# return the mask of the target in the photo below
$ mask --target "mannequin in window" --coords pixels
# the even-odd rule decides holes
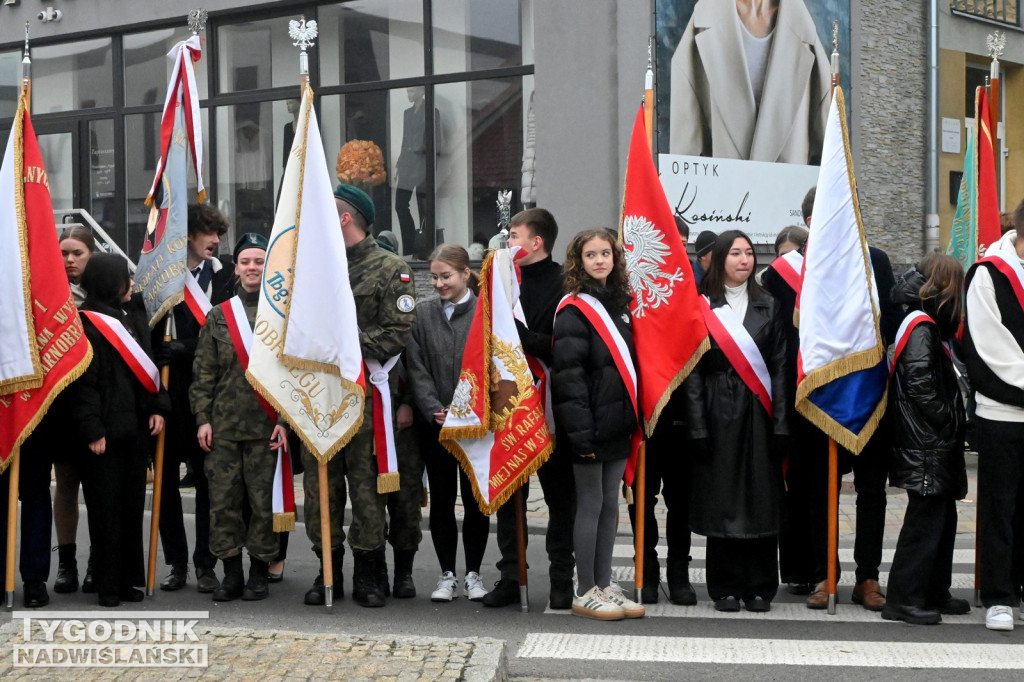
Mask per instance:
[[[427,142],[425,134],[424,87],[410,87],[405,91],[412,106],[405,110],[404,114],[402,143],[395,171],[396,181],[395,210],[400,226],[403,255],[412,255],[416,249],[417,225],[413,218],[410,206],[413,192],[416,196],[418,216],[422,233],[430,236],[429,250],[433,248],[432,217],[426,215],[427,177],[426,155],[427,151]],[[442,130],[439,112],[435,107],[434,112],[435,133],[434,138],[435,158],[442,148]]]

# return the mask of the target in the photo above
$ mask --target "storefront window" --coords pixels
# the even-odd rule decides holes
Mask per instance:
[[[32,48],[32,111],[34,115],[82,109],[109,107],[113,106],[113,74],[110,37],[92,40]]]
[[[174,63],[167,55],[176,44],[188,37],[182,29],[169,29],[125,35],[123,39],[125,96],[127,106],[163,104]],[[207,72],[208,56],[205,52],[203,56],[194,66],[199,98],[206,99],[208,95],[207,88]]]
[[[122,244],[126,243],[125,234],[115,234],[119,230],[123,232],[125,228],[117,218],[115,206],[115,165],[114,128],[112,119],[99,119],[88,122],[89,166],[88,190],[86,197],[85,207],[96,221],[118,242]]]
[[[321,39],[319,50],[321,84],[328,86],[423,76],[423,4],[416,2],[395,2],[387,0],[359,0],[338,5],[325,6],[318,10],[318,21]]]
[[[279,17],[271,19],[227,25],[218,29],[218,53],[220,61],[217,65],[220,91],[225,93],[258,90],[299,84],[299,52],[289,37],[287,17]]]
[[[532,32],[532,0],[497,2],[490,0],[432,0],[434,73],[448,73],[512,67],[532,62],[532,43],[524,46],[523,35]],[[531,27],[530,31],[523,31],[523,25]]]
[[[22,62],[22,53],[17,51],[0,52],[0,118],[12,117],[16,114],[21,81]]]

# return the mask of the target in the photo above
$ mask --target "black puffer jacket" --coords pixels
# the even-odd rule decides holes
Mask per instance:
[[[555,317],[553,337],[552,390],[558,437],[568,442],[570,450],[577,456],[594,453],[597,461],[608,461],[628,457],[631,436],[638,427],[633,405],[610,351],[595,329],[576,306],[565,306]],[[589,286],[582,291],[590,294],[603,304],[614,324],[627,343],[631,357],[635,356],[629,320],[628,300],[617,299],[607,289]]]
[[[912,330],[897,361],[892,379],[887,417],[893,445],[893,455],[890,470],[890,484],[923,495],[951,495],[960,500],[967,494],[967,482],[964,458],[965,412],[952,362],[942,346],[943,339],[952,339],[956,326],[953,320],[946,319],[926,304],[923,309],[938,324],[920,323]],[[894,290],[894,299],[913,310],[922,308],[917,294],[924,279],[907,274],[901,278]]]
[[[84,443],[88,444],[105,437],[108,441],[134,439],[148,432],[147,423],[150,415],[159,414],[166,417],[170,410],[170,401],[163,389],[155,396],[147,392],[117,351],[93,325],[87,317],[83,316],[85,333],[93,349],[93,360],[83,375],[74,383],[75,399],[71,409],[79,433]],[[115,309],[87,298],[80,309],[96,311],[120,320],[139,344],[150,354],[149,332],[144,312],[133,307],[126,310]]]

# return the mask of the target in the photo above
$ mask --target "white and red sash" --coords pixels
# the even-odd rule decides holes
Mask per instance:
[[[159,392],[160,382],[159,372],[152,360],[141,346],[131,335],[122,323],[115,318],[95,311],[81,311],[118,353],[135,376],[147,391],[154,394]]]
[[[574,295],[565,295],[556,308],[556,313],[567,306],[573,306],[580,310],[593,327],[607,347],[629,395],[638,423],[637,429],[634,433],[631,445],[631,450],[627,463],[624,480],[628,486],[632,485],[638,450],[643,437],[639,426],[641,418],[639,413],[637,398],[638,391],[637,374],[628,345],[604,306],[594,296],[584,293]]]
[[[192,314],[201,326],[205,325],[207,315],[212,308],[212,305],[193,274],[189,271],[185,277],[184,301]]]
[[[400,487],[400,480],[395,442],[393,420],[393,408],[390,389],[389,376],[401,355],[395,355],[384,363],[365,357],[364,362],[369,373],[369,381],[372,387],[374,448],[378,466],[377,489],[379,495],[398,491]]]
[[[896,335],[893,358],[890,367],[890,378],[895,372],[898,360],[906,345],[913,330],[919,325],[923,323],[937,324],[932,318],[921,310],[916,310],[911,312],[905,317],[898,330]],[[952,359],[951,352],[947,344],[943,343],[942,346],[948,358]]]
[[[284,446],[277,450],[272,499],[273,521],[274,532],[286,532],[294,529],[296,513],[290,455],[286,439]],[[249,326],[243,303],[239,296],[234,296],[220,306],[225,318],[232,344],[243,372],[248,368],[253,338],[253,331]],[[254,388],[254,393],[259,404],[273,425],[277,425],[277,414],[273,407]]]
[[[712,309],[707,296],[701,296],[701,303],[706,323],[710,334],[746,386],[753,392],[769,415],[773,416],[771,377],[763,357],[753,338],[743,325],[742,321],[728,304]]]
[[[770,265],[788,285],[792,288],[794,292],[799,293],[801,289],[803,266],[803,256],[798,251],[794,250],[780,256],[773,261]]]
[[[1016,255],[1003,251],[995,251],[990,253],[984,258],[979,260],[978,263],[990,263],[1000,271],[1003,275],[1007,277],[1020,304],[1024,309],[1024,269]]]

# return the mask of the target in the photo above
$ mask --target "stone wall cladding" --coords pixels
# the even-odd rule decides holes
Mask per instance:
[[[927,132],[927,2],[891,2],[880,0],[860,0],[860,77],[852,94],[855,124],[859,127],[859,150],[855,150],[857,178],[864,226],[870,243],[887,251],[897,273],[905,265],[915,263],[923,253],[923,229],[926,212],[925,199]]]

